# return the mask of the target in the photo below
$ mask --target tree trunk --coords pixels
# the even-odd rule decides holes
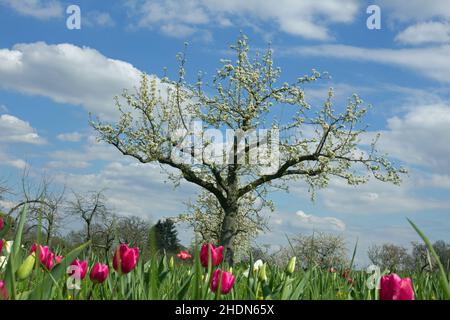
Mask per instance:
[[[236,220],[238,212],[238,205],[236,200],[228,205],[224,209],[225,214],[223,219],[220,239],[220,243],[224,248],[225,255],[224,260],[226,262],[231,266],[234,264],[234,252],[235,254],[234,242],[236,226]]]

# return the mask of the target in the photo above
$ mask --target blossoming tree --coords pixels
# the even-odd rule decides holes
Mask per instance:
[[[237,218],[242,199],[251,193],[264,198],[274,189],[287,188],[290,182],[300,180],[308,185],[310,191],[327,186],[331,178],[343,179],[353,186],[364,183],[372,176],[381,181],[399,184],[404,170],[397,167],[376,150],[376,137],[371,143],[364,145],[359,142],[366,129],[361,121],[368,110],[357,95],[353,95],[345,106],[334,108],[331,89],[322,107],[314,107],[305,100],[304,86],[321,78],[321,74],[315,71],[310,75],[300,77],[291,83],[279,83],[281,70],[273,66],[272,49],[250,58],[248,40],[243,35],[232,48],[236,54],[236,61],[222,60],[222,65],[208,85],[204,83],[204,77],[200,74],[195,84],[189,84],[185,77],[185,55],[180,53],[179,79],[173,82],[165,77],[161,81],[143,74],[140,87],[135,93],[123,92],[122,99],[116,97],[116,103],[121,117],[115,124],[96,120],[91,122],[99,134],[99,139],[113,145],[124,155],[133,157],[142,163],[158,163],[167,170],[168,177],[177,185],[183,179],[200,187],[213,195],[223,210],[223,221],[221,225],[220,242],[225,248],[227,262],[232,264],[234,255],[234,240],[238,229]],[[278,137],[277,141],[255,156],[262,159],[261,154],[271,154],[265,159],[271,170],[250,161],[270,137]],[[216,148],[224,145],[216,139],[222,132],[233,132],[224,149]],[[251,139],[253,133],[260,129],[269,129],[271,133],[258,140]],[[193,124],[201,122],[200,128]]]

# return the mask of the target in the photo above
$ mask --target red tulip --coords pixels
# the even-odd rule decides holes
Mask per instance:
[[[77,278],[77,276],[79,276],[79,280],[83,280],[85,278],[87,271],[87,261],[81,261],[77,259],[70,264],[70,266],[75,266],[74,270],[72,270],[69,274],[69,276]],[[79,271],[79,275],[78,273],[77,271]],[[76,269],[77,267],[78,269],[78,270]]]
[[[122,244],[116,251],[113,261],[113,266],[116,271],[122,274],[126,274],[133,270],[137,263],[139,256],[139,248],[129,248],[126,244]],[[119,268],[119,262],[120,264],[120,271]]]
[[[0,231],[3,230],[4,226],[5,222],[4,224],[4,219],[2,218],[0,218]]]
[[[201,263],[204,267],[208,267],[209,259],[209,250],[211,253],[211,258],[212,264],[213,266],[217,266],[221,263],[223,255],[223,246],[217,247],[217,248],[212,244],[204,244],[201,249],[200,253],[200,257]]]
[[[218,269],[214,271],[211,282],[211,286],[210,287],[212,292],[216,292],[218,288],[220,280],[220,274],[222,275],[221,278],[222,278],[221,283],[221,292],[222,294],[226,294],[230,292],[233,286],[235,281],[235,277],[233,276],[231,272],[226,272],[219,269]]]
[[[0,300],[7,300],[8,296],[7,295],[7,291],[4,283],[1,279],[0,281]]]
[[[90,274],[90,278],[93,283],[98,284],[103,282],[107,279],[109,270],[108,265],[102,264],[98,262],[92,267]]]
[[[380,286],[380,300],[414,300],[414,292],[412,286],[411,279],[407,278],[401,279],[398,275],[394,273],[395,274],[387,275],[381,277]]]
[[[190,252],[186,251],[179,251],[181,252],[177,254],[177,257],[181,259],[182,260],[187,260],[193,257],[188,253]]]

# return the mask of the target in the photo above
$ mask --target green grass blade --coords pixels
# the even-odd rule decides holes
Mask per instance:
[[[439,258],[439,257],[435,251],[433,246],[431,242],[419,228],[409,219],[407,219],[408,221],[414,229],[419,235],[425,243],[435,260],[438,265],[439,269],[440,277],[439,277],[442,289],[443,289],[445,296],[447,300],[450,300],[450,287],[447,275],[443,266]]]

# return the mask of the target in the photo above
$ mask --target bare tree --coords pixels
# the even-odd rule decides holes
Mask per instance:
[[[92,240],[92,235],[93,233],[92,228],[95,223],[103,218],[108,214],[108,210],[105,203],[105,198],[103,194],[103,190],[97,191],[89,192],[84,194],[78,193],[73,193],[75,199],[68,202],[68,210],[70,214],[75,217],[83,219],[85,236],[84,238],[86,242]]]
[[[123,92],[124,104],[117,97],[116,102],[121,116],[117,123],[90,122],[99,134],[99,138],[117,148],[123,155],[130,156],[142,163],[158,163],[162,166],[173,169],[168,176],[177,185],[183,179],[204,189],[216,198],[224,213],[219,241],[226,249],[226,261],[233,264],[235,238],[239,213],[240,200],[252,191],[263,196],[274,190],[286,189],[290,180],[302,180],[308,185],[311,192],[318,188],[327,187],[331,178],[343,179],[352,185],[365,183],[370,175],[384,182],[400,183],[400,176],[405,170],[399,169],[376,150],[376,138],[369,147],[360,146],[359,141],[367,127],[361,124],[367,110],[356,93],[348,101],[347,105],[335,107],[333,103],[333,92],[331,88],[323,106],[313,108],[305,99],[304,85],[322,77],[316,70],[310,76],[302,76],[292,83],[280,81],[281,70],[273,66],[272,51],[270,47],[263,55],[258,55],[253,59],[249,57],[250,47],[243,35],[232,48],[236,54],[236,61],[222,60],[223,66],[218,70],[207,89],[201,76],[193,86],[185,81],[185,54],[178,55],[180,63],[179,78],[176,82],[165,78],[158,84],[156,79],[143,75],[140,87],[135,94]],[[227,130],[233,132],[226,149],[216,153],[215,147],[223,144],[213,142],[214,138],[210,136],[211,130],[218,136]],[[257,165],[251,160],[257,154],[270,164],[279,163],[274,170],[267,171],[267,166]],[[265,134],[255,143],[254,134],[261,129],[270,129],[270,133]],[[290,120],[281,122],[279,112],[290,115]],[[195,128],[194,120],[201,120],[200,133]],[[268,146],[264,151],[262,145]]]

